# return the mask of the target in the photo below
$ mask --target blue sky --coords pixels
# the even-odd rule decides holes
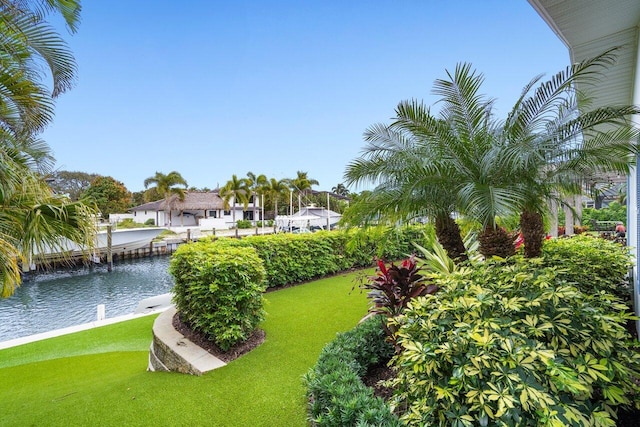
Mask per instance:
[[[42,136],[53,149],[58,169],[110,175],[134,191],[143,190],[143,180],[157,172],[179,171],[191,186],[215,188],[235,175],[245,176],[248,171],[276,178],[294,177],[298,169],[321,182],[315,189],[326,190],[343,181],[345,166],[359,155],[364,145],[362,134],[372,123],[389,123],[398,101],[415,98],[431,105],[437,100],[431,95],[432,83],[461,62],[469,62],[486,77],[483,92],[497,99],[497,110],[502,118],[528,82],[539,73],[549,76],[569,65],[569,53],[526,0],[443,1],[427,0],[385,1],[198,1],[135,0],[83,1],[82,23],[76,35],[66,37],[79,65],[77,87],[58,98],[55,119]]]

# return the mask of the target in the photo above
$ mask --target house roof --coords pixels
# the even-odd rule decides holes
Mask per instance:
[[[211,192],[186,192],[184,201],[180,201],[177,195],[172,195],[168,201],[168,207],[172,210],[186,211],[193,210],[220,210],[225,209],[223,199],[220,198],[216,190]],[[146,203],[130,209],[130,211],[162,211],[166,210],[166,201],[163,199],[156,201]]]
[[[596,56],[609,48],[617,46],[623,47],[617,52],[617,61],[606,73],[606,77],[589,93],[593,101],[593,107],[612,105],[628,105],[633,103],[633,86],[638,64],[637,56],[640,19],[640,2],[636,0],[529,0],[529,2],[568,48],[572,63]]]

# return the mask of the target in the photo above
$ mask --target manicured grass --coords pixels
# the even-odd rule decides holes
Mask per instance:
[[[301,378],[315,362],[323,346],[334,338],[336,333],[351,329],[366,312],[366,296],[357,290],[351,291],[356,273],[349,273],[266,294],[267,319],[261,327],[267,332],[266,342],[250,353],[224,367],[200,377],[171,373],[146,372],[153,316],[0,351],[0,426],[44,425],[53,426],[89,425],[112,426],[191,426],[200,425],[225,426],[307,426],[305,392]]]

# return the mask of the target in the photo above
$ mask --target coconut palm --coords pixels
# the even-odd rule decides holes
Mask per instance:
[[[347,197],[350,194],[348,189],[347,188],[343,183],[339,183],[331,189],[332,192],[341,196]]]
[[[156,171],[154,176],[146,178],[144,181],[145,188],[153,187],[164,200],[165,222],[168,220],[168,225],[171,226],[171,211],[170,200],[173,195],[182,201],[185,199],[186,193],[187,183],[180,173],[173,171],[166,175]]]
[[[257,176],[252,172],[250,170],[247,174],[246,182],[253,200],[253,211],[255,216],[256,208],[256,199],[258,195],[262,193],[264,187],[268,181],[267,177],[263,173]]]
[[[629,119],[640,110],[634,106],[611,106],[592,108],[585,96],[594,81],[605,77],[603,73],[615,60],[615,48],[595,57],[570,66],[540,84],[541,76],[534,78],[524,89],[504,124],[502,131],[519,178],[514,184],[522,186],[525,197],[522,201],[520,223],[525,245],[525,257],[540,257],[545,234],[543,222],[548,199],[559,199],[568,194],[579,194],[591,177],[600,175],[607,172],[628,173],[638,151],[637,141],[639,130]]]
[[[274,206],[274,217],[278,215],[278,202],[281,197],[289,194],[290,188],[288,184],[288,180],[284,179],[278,180],[272,177],[265,186],[265,195],[273,202]]]
[[[251,193],[247,179],[243,178],[238,178],[234,173],[231,179],[226,183],[224,187],[220,188],[219,193],[220,196],[223,200],[226,209],[231,209],[234,226],[236,226],[236,214],[235,205],[239,202],[243,204],[243,210],[247,209],[249,201],[249,196]],[[230,201],[233,201],[233,207],[231,207]],[[237,235],[237,227],[236,229],[236,237]]]
[[[298,202],[300,206],[300,198],[308,194],[311,190],[313,185],[317,185],[320,183],[316,180],[308,177],[308,172],[301,171],[297,171],[296,177],[288,180],[290,185],[291,191],[298,194]]]

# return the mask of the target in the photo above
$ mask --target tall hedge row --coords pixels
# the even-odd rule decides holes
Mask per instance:
[[[425,244],[425,233],[433,233],[431,226],[420,225],[399,228],[381,227],[364,230],[336,231],[325,231],[307,234],[285,234],[254,236],[249,236],[239,240],[223,238],[213,240],[212,244],[217,248],[234,247],[253,247],[265,265],[267,287],[274,287],[301,282],[352,268],[372,265],[375,258],[382,258],[395,261],[416,251],[413,242]]]

